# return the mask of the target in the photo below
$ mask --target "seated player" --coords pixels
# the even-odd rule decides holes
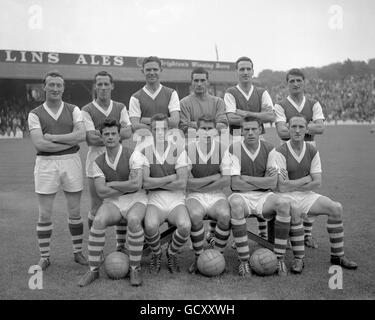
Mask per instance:
[[[344,256],[343,208],[341,203],[334,201],[327,197],[314,192],[321,186],[322,173],[319,153],[313,145],[305,142],[304,139],[308,127],[306,118],[302,115],[297,115],[289,119],[289,128],[290,140],[275,149],[270,155],[270,165],[275,166],[279,168],[278,181],[278,191],[299,204],[301,213],[310,217],[322,215],[327,215],[327,229],[331,245],[331,263],[349,269],[357,269],[357,264]]]
[[[230,234],[230,208],[226,197],[222,189],[230,186],[230,182],[231,160],[228,156],[226,160],[223,157],[225,149],[218,140],[214,140],[217,133],[215,126],[215,120],[210,116],[202,116],[197,120],[198,130],[198,140],[191,142],[188,146],[188,153],[191,164],[187,187],[188,194],[186,198],[186,204],[191,220],[191,238],[196,258],[194,262],[189,269],[190,273],[197,272],[197,260],[199,256],[203,251],[204,233],[204,228],[203,219],[206,216],[217,221],[215,232],[215,236],[212,240],[212,247],[223,253],[225,247]]]
[[[166,115],[162,114],[155,114],[151,119],[152,136],[150,145],[145,147],[141,152],[146,156],[144,172],[144,179],[143,188],[149,190],[148,204],[145,219],[145,233],[146,239],[152,251],[150,271],[154,273],[159,273],[161,266],[161,258],[162,252],[161,248],[159,227],[165,221],[177,227],[172,236],[172,241],[170,242],[166,251],[168,270],[172,273],[180,271],[177,259],[177,254],[186,241],[189,239],[191,226],[190,219],[185,206],[185,192],[188,175],[188,164],[186,151],[184,149],[184,138],[180,136],[180,143],[174,144],[168,140],[167,134],[168,130],[168,119]]]
[[[300,258],[304,256],[303,229],[302,220],[296,207],[290,201],[270,191],[276,188],[278,176],[276,167],[269,165],[269,153],[274,149],[272,145],[258,138],[261,133],[261,122],[255,118],[245,117],[242,121],[242,133],[245,141],[233,144],[229,150],[232,157],[232,175],[231,186],[233,193],[228,199],[231,209],[231,224],[237,252],[240,260],[239,275],[245,276],[250,274],[249,260],[250,256],[247,232],[246,217],[253,215],[268,220],[275,218],[275,241],[274,252],[278,258],[278,275],[283,276],[287,275],[287,269],[284,260],[287,242],[289,235],[297,241],[292,241],[293,250],[295,259],[291,270],[295,273],[303,272]]]
[[[90,270],[80,279],[78,285],[82,287],[88,285],[99,277],[99,268],[103,261],[103,251],[105,243],[105,232],[107,227],[118,224],[122,219],[126,220],[128,225],[127,240],[129,247],[130,275],[130,282],[132,286],[138,286],[142,284],[140,265],[143,250],[144,238],[144,233],[142,225],[146,210],[147,202],[147,196],[144,190],[141,189],[143,173],[142,171],[144,158],[142,154],[136,151],[133,152],[127,148],[122,146],[120,142],[120,124],[115,120],[106,118],[102,123],[100,127],[101,137],[106,148],[106,152],[97,157],[93,165],[93,173],[96,191],[100,198],[103,199],[103,203],[98,210],[89,233],[89,266]]]

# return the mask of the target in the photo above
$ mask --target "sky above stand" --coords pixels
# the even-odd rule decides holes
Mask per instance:
[[[295,67],[321,66],[347,59],[365,61],[375,57],[375,0],[257,0],[118,0],[0,0],[0,49],[133,56],[143,56],[156,55],[162,58],[202,60],[217,60],[216,47],[220,61],[234,62],[240,56],[248,56],[252,58],[256,74],[265,69],[286,70]]]

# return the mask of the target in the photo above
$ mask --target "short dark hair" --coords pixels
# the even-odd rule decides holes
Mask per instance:
[[[94,76],[94,80],[96,83],[96,78],[99,76],[108,76],[110,78],[110,82],[113,83],[113,78],[111,74],[106,71],[101,71],[95,74],[97,75]]]
[[[243,123],[248,122],[257,122],[260,128],[262,124],[262,121],[259,119],[251,116],[247,116],[243,118],[242,118],[241,122],[241,126],[243,126]]]
[[[168,120],[168,116],[166,114],[160,113],[156,113],[158,114],[155,114],[151,117],[150,122],[151,123],[157,121],[163,121]]]
[[[301,114],[297,114],[299,115],[295,115],[290,118],[288,122],[289,125],[290,123],[290,121],[294,118],[301,118],[305,120],[306,125],[307,127],[308,121],[305,115]]]
[[[214,127],[216,125],[216,121],[215,118],[210,115],[205,114],[201,116],[200,116],[197,121],[198,129],[199,127],[201,122],[210,122],[214,123]]]
[[[249,57],[243,56],[239,58],[238,58],[236,62],[235,63],[236,69],[238,69],[238,66],[239,62],[243,61],[247,61],[251,63],[251,64],[253,68],[253,63],[252,61]]]
[[[120,134],[121,126],[118,121],[112,118],[106,118],[100,123],[99,128],[99,130],[102,135],[102,131],[103,133],[104,128],[117,127],[118,131]]]
[[[43,84],[46,85],[46,79],[49,77],[60,77],[63,81],[65,85],[65,82],[63,77],[60,72],[59,72],[55,70],[49,72],[45,75],[43,80]]]
[[[150,56],[145,58],[144,58],[142,62],[142,69],[143,69],[146,63],[153,62],[157,62],[161,70],[162,66],[162,64],[160,59],[156,56]]]
[[[301,76],[305,81],[305,76],[303,72],[301,72],[303,71],[297,68],[292,68],[294,69],[289,70],[286,75],[286,80],[288,83],[288,79],[290,75],[299,76]]]
[[[201,67],[196,67],[198,68],[194,68],[191,74],[191,80],[193,80],[193,75],[196,74],[206,74],[206,78],[208,81],[209,77],[209,74],[207,70],[205,68]]]

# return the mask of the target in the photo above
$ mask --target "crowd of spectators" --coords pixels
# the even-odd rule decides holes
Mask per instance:
[[[35,104],[29,103],[26,99],[22,98],[17,98],[7,99],[0,97],[0,138],[18,137],[23,136],[23,133],[27,131],[27,117],[30,110],[34,108]]]
[[[375,76],[368,75],[360,77],[351,76],[343,80],[311,80],[307,79],[305,89],[306,95],[319,101],[322,106],[328,121],[337,120],[352,120],[360,122],[367,121],[375,121]],[[0,138],[15,137],[27,133],[27,118],[29,111],[40,103],[34,102],[30,102],[25,98],[19,98],[5,99],[0,96]],[[279,102],[289,94],[285,83],[276,86],[266,87],[275,103]]]

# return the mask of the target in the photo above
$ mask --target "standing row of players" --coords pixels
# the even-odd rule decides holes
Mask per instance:
[[[117,120],[121,124],[120,137],[129,138],[131,133],[143,128],[150,129],[151,117],[158,112],[168,116],[168,126],[175,127],[197,128],[199,116],[208,115],[215,119],[215,126],[220,131],[229,125],[233,131],[241,122],[244,117],[251,116],[262,122],[273,121],[275,117],[271,100],[267,92],[252,85],[253,65],[249,58],[241,57],[236,64],[239,80],[238,86],[229,89],[225,97],[225,103],[219,98],[207,94],[208,74],[204,69],[193,70],[192,77],[193,93],[179,102],[176,91],[161,85],[159,78],[161,67],[160,60],[154,56],[144,60],[142,70],[146,79],[146,86],[132,96],[129,107],[129,115],[124,105],[111,100],[111,92],[114,88],[112,76],[105,72],[97,74],[95,80],[97,98],[80,111],[78,107],[63,102],[64,80],[59,73],[49,73],[44,80],[44,89],[46,93],[46,102],[30,112],[29,119],[30,134],[37,151],[37,159],[34,172],[35,178],[35,188],[39,201],[39,219],[37,227],[38,240],[41,253],[40,264],[43,270],[49,266],[49,245],[53,227],[51,222],[53,200],[61,183],[67,199],[69,215],[69,226],[72,236],[75,261],[82,264],[88,264],[82,254],[82,243],[83,225],[79,210],[80,199],[83,186],[81,168],[78,152],[78,143],[86,139],[90,147],[86,164],[86,173],[89,178],[91,201],[91,210],[89,216],[90,228],[93,220],[102,202],[103,195],[98,194],[94,168],[95,159],[105,150],[102,136],[99,131],[99,124],[109,117]],[[275,106],[279,136],[285,139],[290,138],[289,130],[285,130],[289,118],[296,113],[303,114],[311,121],[306,126],[307,133],[311,136],[322,132],[322,117],[321,108],[318,102],[306,101],[303,92],[304,76],[297,70],[291,71],[286,78],[290,84],[291,94],[286,101],[279,106]],[[117,227],[118,246],[121,250],[125,242],[125,223],[121,220]],[[168,255],[173,256],[172,248]],[[110,184],[109,188],[116,189]],[[216,228],[220,228],[220,222]],[[299,98],[301,103],[297,104]]]

